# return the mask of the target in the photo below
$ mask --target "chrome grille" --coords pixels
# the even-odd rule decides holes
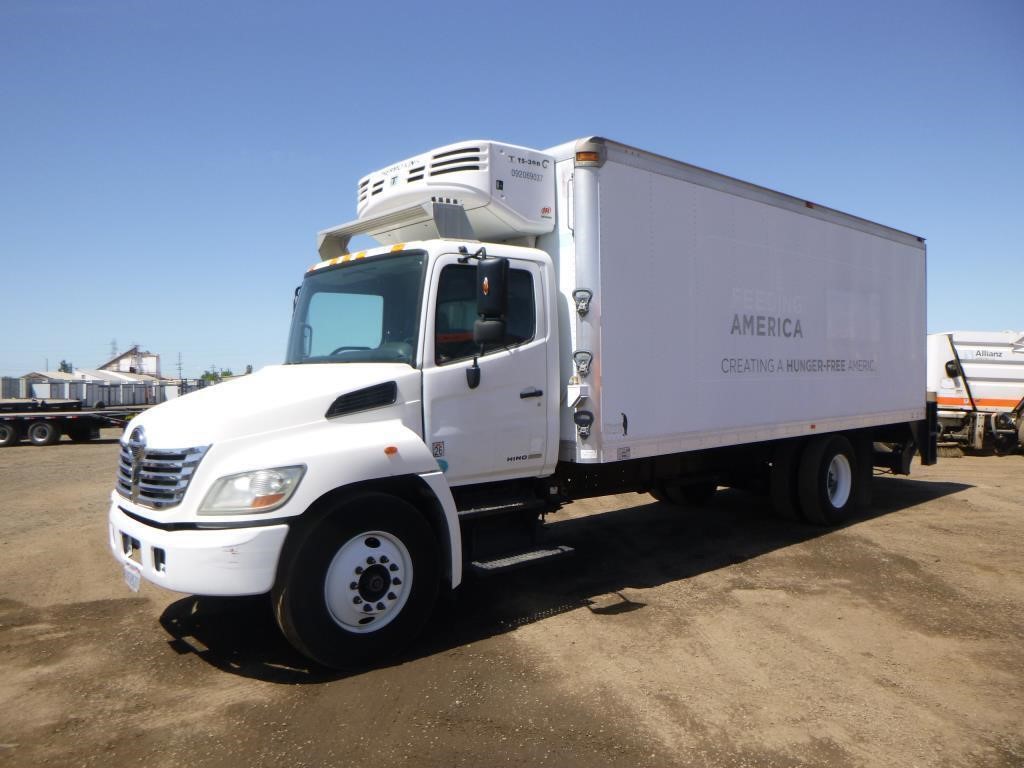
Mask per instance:
[[[120,495],[137,503],[155,509],[163,509],[175,506],[180,503],[195,472],[209,446],[171,450],[150,449],[143,452],[141,457],[136,461],[129,446],[122,443],[117,478],[117,490]]]

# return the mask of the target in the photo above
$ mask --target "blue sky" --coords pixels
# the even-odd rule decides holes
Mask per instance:
[[[929,330],[1024,328],[1024,84],[1024,2],[1017,0],[806,2],[479,2],[409,3],[0,0],[0,375],[20,375],[66,359],[86,369],[135,343],[162,355],[164,374],[195,376],[212,365],[239,370],[282,360],[294,288],[316,257],[315,232],[355,217],[355,184],[368,172],[427,149],[463,139],[492,138],[542,149],[584,135],[602,135],[808,199],[926,237],[929,251]]]

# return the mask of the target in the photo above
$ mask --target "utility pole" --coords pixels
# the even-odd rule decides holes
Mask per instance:
[[[182,376],[182,357],[180,351],[178,354],[177,368],[179,381],[181,381],[183,377]]]

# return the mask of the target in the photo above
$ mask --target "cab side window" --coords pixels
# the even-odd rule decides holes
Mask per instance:
[[[443,268],[438,285],[438,298],[435,317],[435,363],[441,364],[469,358],[480,352],[478,345],[473,342],[473,328],[476,317],[476,267],[469,265],[449,265]],[[509,273],[509,303],[505,337],[502,342],[485,346],[484,353],[523,344],[534,339],[536,314],[532,276],[529,271],[512,268]]]

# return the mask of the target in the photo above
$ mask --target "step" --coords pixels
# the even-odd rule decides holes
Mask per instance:
[[[472,561],[471,568],[474,572],[481,575],[491,575],[521,568],[541,562],[548,562],[553,559],[570,555],[574,553],[574,548],[564,545],[560,545],[552,547],[540,547],[484,561]]]
[[[462,508],[457,509],[460,519],[473,519],[487,517],[493,517],[515,513],[535,512],[538,514],[551,509],[551,505],[537,499],[528,500],[512,500],[485,505]]]

